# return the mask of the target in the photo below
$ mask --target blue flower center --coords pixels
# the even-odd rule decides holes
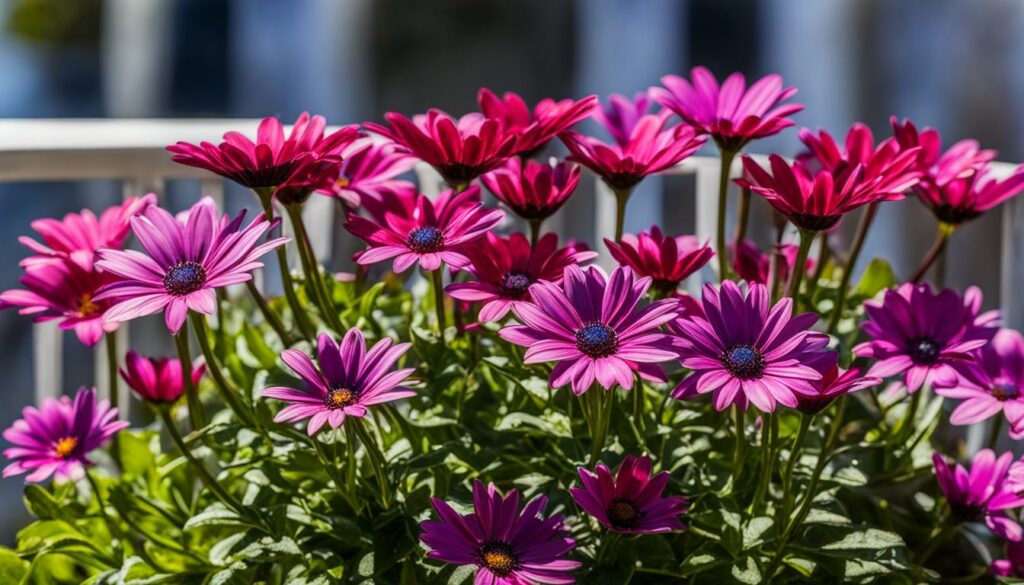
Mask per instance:
[[[520,299],[524,297],[532,280],[526,273],[518,271],[511,271],[502,276],[502,288],[505,296],[515,299]]]
[[[436,252],[440,250],[445,242],[442,234],[437,228],[431,227],[419,227],[411,231],[407,238],[406,244],[412,251],[420,254]]]
[[[504,542],[498,541],[492,541],[483,544],[480,549],[478,555],[480,564],[489,570],[495,575],[499,577],[506,577],[519,567],[519,559],[510,545]]]
[[[617,348],[617,336],[615,331],[606,325],[599,323],[590,323],[575,331],[576,346],[583,353],[593,358],[605,357],[614,354]]]
[[[612,500],[606,511],[607,516],[611,525],[616,528],[622,530],[626,530],[634,528],[638,523],[642,515],[639,509],[633,501],[627,498],[620,497]]]
[[[941,353],[941,348],[939,344],[931,338],[925,336],[921,336],[910,339],[907,343],[907,352],[909,356],[916,364],[923,365],[931,365],[938,359]]]
[[[359,392],[353,389],[343,387],[330,390],[324,398],[324,406],[329,410],[337,410],[349,406],[358,402]]]
[[[1020,397],[1020,390],[1016,384],[1009,382],[997,382],[992,385],[991,390],[992,395],[1000,401],[1004,401]]]
[[[737,378],[745,380],[761,378],[764,372],[765,364],[762,356],[757,348],[747,345],[735,345],[727,349],[720,358],[723,365],[731,374]]]
[[[179,262],[170,268],[163,279],[163,283],[168,293],[174,296],[182,296],[187,295],[200,289],[205,284],[207,276],[205,269],[202,265],[196,262],[187,261],[189,262]]]

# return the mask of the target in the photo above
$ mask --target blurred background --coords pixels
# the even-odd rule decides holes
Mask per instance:
[[[1005,0],[432,0],[0,0],[0,118],[239,117],[281,116],[287,123],[304,110],[322,114],[334,125],[379,119],[391,109],[411,115],[436,106],[458,115],[474,109],[477,88],[520,92],[528,100],[643,91],[666,73],[686,74],[693,65],[705,64],[720,77],[737,70],[752,78],[778,71],[808,107],[795,117],[799,124],[842,134],[854,120],[866,122],[880,138],[887,135],[890,114],[941,129],[945,144],[970,136],[1000,151],[999,161],[1018,161],[1024,151],[1024,1]],[[15,237],[30,233],[29,221],[87,207],[97,210],[121,200],[121,185],[114,182],[0,184],[0,290],[16,287],[23,251]],[[972,282],[984,287],[987,306],[999,306],[999,216],[995,212],[963,228],[955,237],[956,253],[949,258],[947,282],[960,289]],[[914,200],[884,206],[862,257],[884,254],[906,276],[932,241],[935,222]],[[32,400],[31,323],[11,310],[0,312],[0,370],[5,376],[0,428],[6,428]],[[692,206],[649,194],[663,186],[652,180],[632,201],[626,229],[637,230],[670,217],[679,230],[692,229]],[[19,501],[22,478],[0,479],[0,544],[13,544],[15,528],[25,521]],[[561,226],[572,235],[587,237],[594,213],[593,189],[584,187],[561,215]],[[92,355],[70,337],[65,345],[66,391],[92,380]],[[798,145],[793,129],[752,146],[751,151],[793,154]],[[169,202],[181,206],[198,196],[197,186],[169,186]],[[250,205],[249,194],[228,190],[228,208]]]

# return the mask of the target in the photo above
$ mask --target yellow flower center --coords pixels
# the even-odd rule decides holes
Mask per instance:
[[[325,406],[329,409],[333,410],[343,408],[351,405],[357,402],[358,398],[358,393],[352,389],[346,388],[337,388],[330,391],[325,398]]]
[[[78,444],[78,439],[74,437],[66,437],[59,440],[55,446],[56,454],[62,459],[66,459],[72,455]]]
[[[482,565],[499,577],[504,577],[508,575],[518,567],[518,560],[515,554],[507,544],[500,542],[491,542],[483,545],[479,553],[479,557]]]
[[[89,293],[83,293],[80,299],[79,312],[83,315],[89,315],[98,311],[98,307],[92,300],[92,295]]]
[[[346,189],[351,185],[352,181],[347,177],[342,176],[337,179],[335,183],[338,188],[342,189]]]

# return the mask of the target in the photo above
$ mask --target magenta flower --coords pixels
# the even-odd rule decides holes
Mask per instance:
[[[903,150],[919,147],[917,168],[924,173],[923,182],[932,181],[941,186],[955,179],[967,178],[995,158],[997,153],[993,150],[981,149],[977,141],[969,139],[957,142],[943,154],[941,150],[941,137],[936,130],[929,128],[919,131],[910,120],[905,120],[901,123],[894,115],[890,120],[894,138]]]
[[[1015,441],[1024,438],[1024,337],[1019,332],[1008,329],[1000,329],[990,341],[974,351],[971,360],[954,362],[952,366],[959,374],[958,383],[950,387],[937,386],[936,393],[944,397],[962,400],[950,415],[950,422],[955,425],[973,424],[1001,414],[1006,418],[1010,426],[1009,434]]]
[[[146,213],[131,219],[132,230],[146,252],[113,250],[100,250],[97,267],[121,278],[96,295],[96,300],[117,298],[117,302],[103,315],[106,322],[126,321],[165,310],[165,323],[172,334],[179,331],[190,309],[208,315],[214,314],[216,309],[215,289],[252,280],[251,271],[262,266],[258,259],[266,253],[286,242],[287,238],[279,238],[257,244],[272,226],[262,214],[242,229],[243,212],[231,220],[226,216],[221,217],[212,199],[206,197],[191,207],[185,218],[177,219],[161,207],[152,207]]]
[[[997,458],[991,449],[983,449],[973,456],[969,473],[962,465],[951,465],[939,452],[932,455],[937,480],[955,518],[962,522],[984,521],[991,530],[1005,539],[1016,542],[1021,540],[1024,535],[1020,525],[1006,514],[1005,510],[1024,506],[1024,498],[1012,490],[1007,478],[1013,459],[1013,452],[1007,452]]]
[[[520,217],[529,221],[541,221],[557,212],[576,190],[580,176],[580,165],[564,162],[553,165],[547,163],[528,161],[523,162],[518,158],[512,158],[504,166],[481,177],[483,183],[499,200]]]
[[[767,284],[771,283],[772,255],[761,251],[757,244],[751,240],[745,239],[735,246],[732,261],[732,268],[740,278],[754,283]],[[779,276],[779,281],[783,283],[787,282],[792,272],[792,267],[796,262],[798,254],[798,245],[790,243],[775,246],[780,260],[778,264]],[[805,264],[805,270],[809,273],[813,271],[815,266],[815,260],[808,258]]]
[[[391,111],[385,115],[390,127],[372,123],[363,124],[367,129],[393,141],[410,153],[433,167],[451,187],[464,186],[481,175],[501,165],[516,151],[516,134],[512,131],[506,130],[501,121],[488,119],[477,113],[472,113],[456,119],[441,110],[431,109],[424,115],[418,115],[411,120],[400,114]]]
[[[341,200],[354,209],[360,205],[363,198],[380,199],[379,191],[404,187],[410,183],[395,178],[413,169],[415,162],[415,158],[402,151],[393,143],[380,144],[367,140],[353,143],[342,152],[343,161],[339,169],[338,175],[327,190],[322,191]]]
[[[1024,578],[1024,541],[1007,541],[1005,544],[1005,553],[1007,558],[995,560],[991,563],[990,570],[995,575],[1009,577]]]
[[[541,517],[548,502],[546,496],[539,496],[530,501],[519,512],[519,492],[513,488],[504,497],[493,485],[475,481],[473,487],[473,514],[461,515],[447,503],[437,498],[430,499],[440,521],[422,521],[420,540],[430,549],[427,554],[429,558],[456,565],[476,565],[478,569],[474,583],[481,585],[562,585],[576,582],[571,573],[582,564],[563,558],[575,547],[575,541],[567,536],[562,516]]]
[[[130,229],[130,218],[143,212],[156,203],[156,195],[149,194],[144,196],[127,198],[122,204],[107,208],[98,218],[89,210],[67,214],[61,220],[46,218],[33,221],[30,226],[42,238],[42,244],[27,236],[21,236],[18,241],[36,254],[21,261],[22,267],[58,259],[67,259],[79,265],[86,270],[91,270],[96,251],[103,248],[119,248]]]
[[[357,262],[363,266],[394,258],[393,271],[400,274],[417,262],[424,271],[438,270],[442,262],[457,268],[465,267],[470,261],[463,251],[463,246],[478,239],[502,221],[504,213],[498,209],[486,210],[479,201],[479,187],[473,186],[458,194],[450,190],[433,199],[416,193],[410,197],[393,194],[381,202],[384,210],[391,206],[391,210],[371,212],[376,217],[376,221],[352,214],[345,225],[346,229],[366,242],[370,247],[359,255]]]
[[[771,307],[768,287],[751,282],[746,293],[734,282],[726,281],[719,287],[709,284],[704,286],[702,298],[703,315],[696,314],[673,322],[672,327],[677,334],[682,365],[692,371],[672,392],[674,398],[685,399],[712,392],[715,409],[722,410],[733,404],[745,409],[749,401],[763,412],[773,412],[778,403],[794,409],[798,404],[800,395],[812,397],[818,394],[822,374],[814,367],[823,357],[828,340],[826,335],[809,330],[819,317],[814,312],[792,316],[792,299],[784,297]]]
[[[694,67],[689,80],[673,75],[662,77],[663,88],[651,88],[651,95],[654,100],[675,113],[702,132],[710,135],[722,150],[737,152],[750,140],[773,135],[795,123],[787,117],[802,110],[805,106],[796,103],[782,104],[798,92],[795,88],[784,88],[780,75],[767,75],[747,88],[744,76],[739,72],[729,75],[720,86],[712,73],[706,67]]]
[[[660,326],[678,316],[678,303],[673,300],[658,301],[641,308],[640,302],[651,283],[650,278],[637,278],[629,268],[618,267],[608,277],[597,267],[582,268],[570,265],[565,268],[561,285],[545,281],[536,282],[529,290],[532,302],[515,305],[512,310],[523,325],[506,326],[499,335],[507,341],[527,348],[524,363],[556,362],[550,377],[550,386],[556,388],[569,384],[577,395],[583,394],[596,382],[608,390],[616,384],[628,390],[633,387],[635,373],[648,380],[665,381],[664,373],[656,364],[676,359],[671,336],[660,332]]]
[[[673,166],[690,156],[704,144],[705,137],[697,135],[693,128],[685,124],[679,124],[667,129],[665,127],[670,115],[667,111],[657,115],[645,115],[639,119],[625,143],[608,145],[595,138],[582,135],[570,130],[558,135],[572,154],[569,159],[583,164],[601,177],[614,191],[630,191],[647,176]]]
[[[943,184],[933,179],[923,181],[914,191],[917,196],[933,213],[939,221],[952,225],[958,225],[976,218],[984,213],[1024,191],[1024,165],[1018,166],[1011,175],[1002,180],[997,180],[986,164],[967,177],[953,179]]]
[[[529,157],[543,149],[557,134],[570,128],[588,116],[597,104],[597,96],[589,96],[578,101],[567,99],[558,101],[548,98],[542,100],[531,110],[521,96],[512,92],[507,92],[500,98],[487,88],[480,88],[477,98],[480,109],[485,118],[499,121],[507,132],[513,133],[516,137],[514,154]]]
[[[303,388],[269,387],[262,392],[262,397],[276,399],[291,403],[275,416],[274,421],[287,423],[308,419],[307,432],[311,437],[326,424],[336,429],[340,427],[348,416],[359,418],[366,416],[368,406],[394,401],[415,395],[413,391],[399,385],[409,382],[408,377],[414,368],[391,370],[398,360],[411,347],[409,343],[394,344],[390,338],[383,338],[367,351],[365,340],[360,330],[353,328],[346,333],[340,346],[325,332],[318,337],[316,365],[304,352],[292,349],[283,350],[281,360],[302,379]]]
[[[609,132],[616,143],[621,146],[625,146],[629,141],[634,129],[639,121],[647,114],[651,101],[647,92],[638,92],[632,99],[619,94],[613,94],[609,96],[606,104],[594,110],[593,117],[598,122]]]
[[[610,531],[627,534],[649,534],[684,530],[685,526],[678,517],[689,509],[689,500],[682,496],[663,497],[662,493],[670,480],[669,472],[664,472],[651,476],[652,465],[650,458],[627,455],[621,461],[617,473],[613,476],[609,468],[601,463],[596,466],[596,473],[580,467],[578,472],[583,488],[574,487],[569,490],[577,504]]]
[[[115,331],[119,324],[104,321],[105,314],[111,305],[111,301],[98,299],[98,294],[102,288],[114,281],[113,275],[96,271],[92,267],[84,268],[78,263],[53,257],[47,261],[29,264],[25,268],[25,272],[19,279],[23,289],[12,289],[0,293],[0,308],[20,307],[19,313],[23,315],[33,315],[35,323],[59,319],[59,327],[64,330],[73,329],[80,342],[87,346],[93,346],[103,337],[104,333]]]
[[[702,268],[715,255],[708,242],[702,243],[694,236],[685,235],[666,237],[656,225],[649,230],[635,234],[624,234],[619,244],[609,239],[604,240],[612,256],[620,265],[629,267],[639,276],[652,278],[652,287],[661,294],[669,294],[675,292],[681,282]]]
[[[26,482],[37,483],[50,478],[77,480],[83,476],[85,467],[93,465],[87,456],[94,450],[101,447],[116,433],[129,426],[128,422],[116,420],[118,413],[117,408],[110,408],[107,399],[97,402],[94,389],[80,388],[72,401],[67,395],[59,399],[47,398],[39,409],[31,406],[23,408],[23,418],[15,421],[12,426],[3,432],[3,438],[14,446],[4,450],[3,455],[12,462],[1,473],[4,478],[31,472],[26,478]]]
[[[492,233],[488,233],[474,245],[466,247],[465,252],[472,264],[466,269],[475,277],[476,281],[448,285],[445,289],[448,295],[461,301],[484,303],[479,314],[480,321],[484,322],[501,320],[514,307],[531,301],[530,286],[540,280],[555,282],[561,280],[566,267],[597,258],[597,253],[589,251],[585,244],[570,241],[565,248],[558,249],[558,235],[550,233],[540,238],[535,247],[531,247],[526,237],[519,233],[510,234],[506,239]]]
[[[832,173],[837,183],[848,172],[858,167],[862,170],[861,182],[874,182],[871,188],[886,200],[903,199],[906,191],[917,184],[923,174],[917,164],[921,149],[917,147],[902,148],[896,138],[885,139],[875,147],[872,131],[863,123],[854,123],[846,135],[844,146],[840,147],[829,133],[819,129],[817,136],[806,127],[799,132],[799,137],[808,150],[798,155],[797,160],[807,168],[817,170],[822,169]]]
[[[999,314],[996,310],[978,315],[983,300],[980,290],[975,287],[969,288],[963,297],[948,288],[936,294],[928,284],[907,283],[894,290],[885,291],[882,302],[869,301],[865,303],[866,320],[860,327],[872,340],[857,345],[853,350],[854,355],[876,359],[869,369],[866,375],[887,378],[902,373],[907,392],[914,393],[925,384],[948,387],[955,386],[959,380],[954,364],[972,360],[970,353],[990,341],[995,334]]]
[[[289,135],[285,137],[281,121],[273,117],[264,118],[259,125],[255,142],[238,132],[225,133],[221,144],[203,142],[198,145],[182,142],[166,147],[174,155],[172,159],[181,164],[208,170],[250,189],[260,189],[280,186],[292,174],[298,164],[307,159],[335,155],[360,136],[357,125],[345,126],[325,137],[326,120],[320,116],[311,116],[304,112],[296,120]]]
[[[838,355],[834,352],[826,352],[825,357],[815,366],[822,374],[822,378],[815,383],[816,392],[813,396],[799,395],[797,409],[806,414],[815,414],[823,410],[837,398],[845,394],[881,384],[882,378],[861,375],[859,367],[845,370],[838,367],[837,360]]]
[[[144,401],[159,404],[171,404],[177,401],[184,392],[185,386],[181,363],[178,359],[145,357],[129,350],[125,356],[125,365],[119,368],[119,373],[129,387]],[[192,385],[198,384],[205,370],[205,363],[192,364]]]

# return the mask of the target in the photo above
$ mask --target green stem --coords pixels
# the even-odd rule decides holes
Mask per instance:
[[[760,508],[762,502],[767,495],[770,482],[775,454],[775,447],[777,435],[777,420],[774,413],[766,413],[763,418],[761,445],[762,460],[761,465],[761,473],[755,494],[748,511],[755,514]]]
[[[804,276],[806,263],[810,248],[816,235],[816,232],[800,229],[800,241],[798,253],[795,263],[791,268],[791,279],[787,295],[792,299],[792,308],[793,314],[799,313],[799,296],[800,286]]]
[[[315,330],[310,323],[295,293],[294,286],[287,258],[286,246],[277,246],[276,253],[285,297],[293,314],[293,318],[305,338],[312,340],[315,336]],[[266,218],[270,221],[274,220],[273,196],[274,188],[262,188],[255,191],[263,207]]]
[[[719,182],[719,197],[718,204],[716,252],[719,260],[719,277],[722,282],[729,278],[728,254],[726,252],[726,220],[729,177],[733,160],[738,152],[723,148],[720,152],[720,158],[721,162]]]
[[[1000,437],[1003,424],[1003,417],[1001,414],[997,414],[994,420],[990,421],[990,426],[989,433],[986,445],[990,449],[995,449]]]
[[[816,305],[814,298],[831,252],[828,239],[828,232],[822,231],[819,235],[819,246],[814,273],[811,280],[808,282],[806,295],[813,309]]]
[[[199,345],[206,362],[206,370],[210,375],[222,398],[239,420],[249,427],[260,429],[250,411],[239,402],[238,393],[233,387],[222,371],[219,363],[209,344],[208,331],[203,316],[194,312],[190,312],[191,319]]]
[[[216,341],[215,348],[219,358],[223,359],[227,349],[228,337],[226,328],[225,315],[223,306],[227,301],[227,295],[226,288],[222,287],[215,290],[216,300]]]
[[[295,339],[290,335],[280,318],[266,300],[257,288],[253,279],[246,282],[248,291],[259,309],[264,319],[276,333],[284,346],[289,347],[295,343]]]
[[[100,487],[92,471],[86,468],[85,475],[98,504],[100,514],[104,524],[110,534],[112,539],[121,539],[121,531],[114,520],[108,515]],[[121,551],[119,550],[114,553],[121,557]]]
[[[181,365],[183,381],[189,413],[189,420],[192,430],[198,430],[206,427],[206,415],[195,384],[193,383],[191,350],[189,346],[188,333],[188,323],[184,322],[180,330],[174,336],[178,357]]]
[[[844,311],[849,289],[856,264],[877,211],[878,203],[876,202],[868,205],[859,222],[853,243],[844,267],[835,306],[832,312],[827,330],[829,334],[834,334]]]
[[[791,447],[785,470],[782,477],[783,483],[783,505],[781,511],[780,520],[777,524],[782,525],[788,518],[793,503],[794,495],[791,488],[796,465],[799,460],[803,443],[809,430],[814,417],[813,415],[802,414],[800,425]]]
[[[530,240],[531,248],[535,247],[540,237],[542,224],[543,220],[539,219],[529,219],[530,233]]]
[[[735,444],[733,462],[733,467],[734,471],[732,484],[734,492],[740,478],[743,466],[743,451],[745,443],[745,434],[744,430],[745,424],[745,413],[738,405],[734,405],[733,408],[735,436]]]
[[[950,237],[954,232],[957,226],[940,221],[938,228],[936,238],[933,244],[908,282],[917,283],[922,279],[932,265],[943,253]]]
[[[612,188],[616,199],[616,215],[615,238],[616,243],[620,242],[623,235],[627,204],[632,192],[633,188],[620,189]]]
[[[959,530],[960,524],[947,519],[935,527],[930,534],[928,539],[914,556],[914,563],[922,565],[929,560],[936,550]]]
[[[118,352],[116,331],[105,333],[104,343],[106,351],[106,358],[108,370],[109,385],[108,390],[111,407],[117,411],[123,420],[129,420],[130,416],[126,409],[121,409],[121,398],[119,389]],[[110,452],[115,463],[120,467],[121,463],[120,450],[120,435],[116,434],[112,437]]]
[[[595,564],[600,566],[608,553],[608,551],[614,549],[621,537],[621,533],[608,531],[604,534],[595,559]]]
[[[365,449],[375,472],[381,492],[381,500],[382,506],[386,509],[390,507],[391,498],[392,498],[390,481],[387,475],[386,468],[386,461],[375,440],[366,429],[363,421],[352,416],[349,420]]]
[[[285,208],[296,236],[300,259],[306,280],[323,317],[332,330],[340,334],[345,332],[327,290],[307,231],[303,222],[300,205],[286,205]]]
[[[741,191],[741,198],[738,213],[736,234],[734,242],[734,253],[738,248],[740,243],[745,239],[749,218],[750,203],[753,194],[749,188],[744,187]]]
[[[439,339],[443,346],[445,344],[446,316],[443,283],[443,274],[444,266],[443,264],[431,273],[437,323]]]

